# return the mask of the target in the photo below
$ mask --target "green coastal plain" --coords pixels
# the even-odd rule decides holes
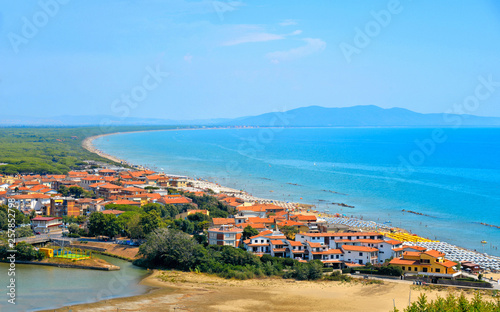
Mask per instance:
[[[0,128],[0,174],[5,174],[9,175],[18,174],[65,174],[69,171],[81,168],[86,160],[112,163],[111,161],[96,154],[90,152],[82,147],[82,141],[86,138],[94,136],[118,132],[124,132],[154,130],[166,130],[179,128],[181,127],[157,126],[152,127],[140,126],[122,126],[103,129],[102,127],[71,127],[51,128],[41,127],[37,128],[33,127],[22,127]]]

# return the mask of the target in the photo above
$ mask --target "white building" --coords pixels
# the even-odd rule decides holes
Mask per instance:
[[[377,248],[361,246],[349,245],[344,245],[340,248],[343,250],[344,261],[347,262],[360,264],[365,265],[369,263],[374,264],[378,263],[378,250]]]

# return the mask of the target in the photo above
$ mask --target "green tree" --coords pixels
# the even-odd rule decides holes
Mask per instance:
[[[77,198],[80,198],[85,191],[82,187],[76,186],[71,186],[68,191],[68,194],[73,196]]]
[[[105,225],[105,221],[104,214],[100,212],[93,212],[90,216],[88,225],[89,235],[94,236],[104,235],[103,230]]]
[[[67,227],[69,232],[69,233],[74,234],[78,233],[80,228],[79,227],[77,224],[73,223],[71,224]]]
[[[122,229],[117,221],[117,219],[115,215],[111,214],[106,214],[108,215],[104,215],[104,223],[105,225],[103,231],[103,235],[113,238],[123,231],[122,230]]]
[[[182,270],[187,270],[193,268],[197,261],[197,255],[201,250],[202,247],[191,237],[187,234],[173,229],[159,228],[150,233],[147,237],[147,241],[140,246],[139,253],[145,257],[149,263],[169,268],[174,268]]]
[[[69,191],[67,187],[63,185],[62,185],[58,188],[57,192],[58,191],[62,196],[67,197],[69,193]]]
[[[316,280],[322,278],[323,274],[323,263],[319,260],[313,260],[308,263],[308,275],[307,275],[309,280]]]
[[[298,230],[296,227],[288,226],[283,226],[279,228],[281,229],[280,230],[288,239],[293,240],[295,239],[295,235],[300,232]]]
[[[251,237],[259,234],[259,231],[255,229],[249,225],[245,227],[242,234],[242,239],[245,240]]]
[[[15,229],[15,236],[16,238],[23,237],[29,237],[34,235],[33,232],[33,231],[30,226],[25,226],[23,227],[19,227]]]
[[[140,215],[138,214],[136,215],[135,215],[127,222],[126,227],[126,231],[129,237],[133,239],[137,239],[146,237],[145,236],[142,226],[140,224]]]
[[[104,214],[100,212],[95,212],[90,215],[88,226],[89,232],[90,235],[95,236],[103,235],[112,238],[119,234],[121,231],[120,225],[117,220],[115,215],[109,214]]]
[[[4,231],[8,229],[8,222],[7,213],[5,211],[1,210],[0,211],[0,230],[4,230]]]
[[[159,228],[162,222],[160,215],[157,210],[152,210],[148,212],[141,215],[140,220],[140,224],[145,235],[147,235],[157,228]]]
[[[39,260],[43,259],[43,253],[38,251],[31,245],[25,242],[20,242],[15,245],[16,255],[16,260],[26,261],[30,261]],[[7,245],[0,245],[0,260],[3,260],[10,256],[11,252],[10,254],[8,251]]]

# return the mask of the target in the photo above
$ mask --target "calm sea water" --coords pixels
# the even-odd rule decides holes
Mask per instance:
[[[315,204],[318,208],[381,222],[392,221],[393,225],[409,229],[420,235],[500,256],[500,229],[483,226],[479,222],[500,225],[500,128],[441,129],[439,135],[433,134],[434,129],[382,128],[289,128],[285,129],[231,129],[151,132],[120,134],[94,140],[95,147],[133,163],[146,165],[168,173],[204,178],[228,186],[245,190],[257,196],[281,200]],[[354,205],[354,209],[337,207],[333,202]],[[403,213],[402,209],[415,211],[428,216]],[[489,244],[481,245],[481,240],[486,240]]]
[[[138,295],[146,292],[148,288],[139,284],[140,280],[147,275],[147,271],[133,265],[129,262],[114,258],[100,255],[98,256],[115,265],[120,266],[121,270],[117,271],[109,271],[85,270],[45,266],[16,264],[16,305],[7,303],[8,297],[5,290],[0,301],[0,311],[34,311],[58,308],[69,305],[95,302],[105,299]],[[2,289],[6,290],[8,285],[7,280],[7,273],[9,265],[5,263],[0,263]]]

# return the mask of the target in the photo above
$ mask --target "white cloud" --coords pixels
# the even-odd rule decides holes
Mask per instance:
[[[278,63],[284,61],[288,61],[304,57],[317,52],[322,51],[326,47],[326,43],[320,39],[308,38],[303,39],[306,43],[306,45],[296,48],[291,49],[286,51],[278,51],[269,53],[265,56],[270,59],[272,63]]]
[[[191,63],[192,57],[193,59],[193,56],[189,54],[187,54],[183,57],[184,61],[185,61],[189,63]]]
[[[302,30],[296,30],[289,35],[293,36],[302,34]]]
[[[297,23],[296,21],[291,19],[287,19],[287,20],[282,21],[284,22],[279,23],[280,26],[287,26],[296,25]]]
[[[279,40],[284,39],[284,36],[275,34],[265,33],[255,33],[251,34],[245,35],[237,39],[229,41],[222,43],[223,46],[231,46],[240,44],[244,43],[257,42],[263,42],[275,40]]]

